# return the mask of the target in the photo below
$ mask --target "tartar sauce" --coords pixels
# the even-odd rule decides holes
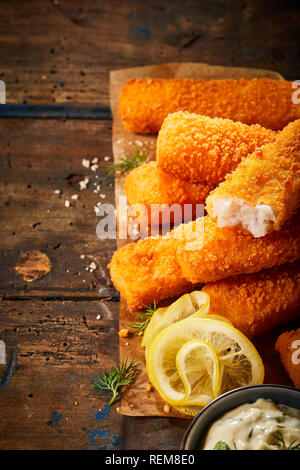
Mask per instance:
[[[300,450],[300,410],[282,405],[278,405],[270,400],[260,398],[254,403],[248,403],[240,406],[226,413],[209,427],[202,443],[201,449],[206,450],[280,450],[286,449]]]

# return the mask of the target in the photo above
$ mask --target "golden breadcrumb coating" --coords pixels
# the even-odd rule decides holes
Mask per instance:
[[[176,255],[184,277],[192,283],[206,283],[236,275],[252,273],[288,262],[292,262],[300,258],[300,218],[298,213],[286,223],[279,232],[274,232],[261,238],[255,238],[250,234],[246,233],[239,229],[227,227],[219,228],[213,220],[208,216],[187,224],[181,239],[175,238],[177,246]],[[174,234],[181,229],[180,225],[174,230]]]
[[[250,338],[263,333],[280,324],[287,323],[300,315],[300,262],[284,264],[279,267],[263,270],[257,273],[232,277],[205,285],[202,290],[210,296],[210,314],[219,314],[229,319],[237,329],[241,331]]]
[[[156,162],[148,162],[132,170],[126,177],[124,186],[127,196],[128,203],[135,208],[142,216],[143,212],[138,210],[140,204],[146,206],[148,216],[146,220],[147,224],[151,222],[151,215],[153,222],[158,221],[158,223],[162,223],[164,219],[163,213],[167,217],[169,213],[171,214],[171,218],[170,222],[183,223],[184,207],[185,204],[192,204],[191,213],[195,218],[196,212],[196,204],[204,204],[206,197],[213,188],[205,184],[197,183],[192,183],[173,176],[164,171],[157,168]],[[174,212],[170,212],[167,207],[161,205],[166,205],[171,206],[176,203],[180,206],[177,211],[174,220]],[[145,222],[139,217],[141,223]]]
[[[227,118],[249,124],[259,124],[265,127],[276,130],[282,129],[286,124],[300,117],[299,106],[292,103],[292,82],[262,78],[255,78],[250,80],[242,79],[235,80],[231,79],[218,80],[184,79],[157,79],[147,78],[145,79],[131,79],[123,86],[120,96],[119,113],[127,130],[131,132],[146,134],[157,133],[161,127],[164,120],[169,114],[179,111],[187,111],[208,116],[212,118],[217,117]]]
[[[299,365],[300,354],[297,350],[299,351],[300,345],[300,327],[296,330],[286,332],[279,336],[276,343],[275,348],[280,354],[281,360],[287,373],[290,377],[295,387],[299,389],[300,387],[300,363]],[[296,356],[293,362],[293,355]]]
[[[276,132],[258,125],[249,126],[240,122],[235,122],[229,119],[212,118],[182,111],[169,115],[164,121],[158,135],[157,144],[157,165],[161,168],[177,177],[183,178],[195,182],[203,182],[216,186],[225,179],[226,174],[234,170],[244,157],[248,155],[261,146],[275,140]]]
[[[224,208],[220,206],[220,201],[237,203],[242,204],[242,211],[247,206],[258,209],[263,205],[262,210],[264,211],[266,206],[272,210],[272,218],[261,235],[275,230],[280,230],[284,222],[292,216],[298,208],[300,201],[300,120],[296,120],[285,127],[277,136],[275,142],[267,144],[256,151],[242,161],[233,173],[227,175],[225,180],[208,196],[206,207],[208,214],[218,219],[218,226],[239,224],[254,234],[256,227],[251,229],[247,226],[249,219],[244,220],[241,214],[232,221],[231,215],[224,221]],[[228,204],[225,210],[228,211]],[[220,225],[220,216],[222,221]]]
[[[140,240],[136,243],[131,243],[123,247],[115,252],[109,265],[111,278],[116,288],[126,300],[129,308],[134,309],[140,309],[155,302],[157,303],[161,300],[188,291],[192,285],[183,278],[180,267],[176,261],[174,239],[161,238],[153,239],[148,239]]]
[[[144,239],[127,245],[114,253],[112,260],[109,266],[112,280],[115,286],[126,299],[130,308],[141,308],[145,305],[184,293],[191,288],[192,284],[207,283],[241,274],[253,273],[258,271],[294,261],[300,258],[300,219],[297,215],[284,225],[280,232],[275,232],[262,238],[256,239],[250,235],[233,228],[218,228],[211,218],[207,216],[201,219],[177,227],[164,237]]]

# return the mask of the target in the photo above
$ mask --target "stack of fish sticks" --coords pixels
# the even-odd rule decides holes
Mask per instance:
[[[292,90],[290,82],[265,79],[244,80],[194,81],[193,80],[134,80],[125,85],[120,98],[120,114],[127,129],[134,132],[158,132],[156,161],[138,167],[127,176],[125,187],[130,204],[141,203],[149,206],[153,203],[206,204],[207,215],[189,223],[180,225],[163,237],[145,239],[127,245],[115,252],[109,266],[114,285],[126,299],[130,309],[139,309],[148,304],[179,295],[200,286],[211,296],[210,312],[228,317],[236,327],[250,337],[260,334],[281,323],[286,323],[297,316],[300,304],[300,224],[299,212],[300,192],[300,118],[299,106],[294,105],[291,98]]]

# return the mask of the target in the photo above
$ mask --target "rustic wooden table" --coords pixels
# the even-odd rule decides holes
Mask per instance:
[[[0,392],[0,449],[176,449],[188,424],[186,420],[162,418],[130,418],[117,415],[114,405],[110,410],[105,396],[94,390],[93,383],[96,375],[118,362],[118,297],[112,286],[106,266],[116,246],[114,240],[100,241],[95,234],[97,219],[94,208],[98,202],[114,202],[114,178],[106,178],[107,156],[111,157],[111,122],[108,104],[108,72],[113,69],[169,62],[190,61],[273,69],[289,79],[299,79],[299,7],[290,2],[248,1],[153,1],[145,6],[144,2],[114,0],[96,1],[63,0],[22,2],[9,0],[1,2],[0,15],[1,56],[0,63],[0,79],[6,82],[7,106],[0,106],[1,192],[0,288],[1,292],[0,337],[9,346],[17,343],[19,349],[17,365],[9,385]],[[98,159],[98,168],[94,171],[81,165],[83,159]],[[90,178],[87,188],[80,190],[79,183],[86,177]],[[277,373],[287,380],[284,370]]]

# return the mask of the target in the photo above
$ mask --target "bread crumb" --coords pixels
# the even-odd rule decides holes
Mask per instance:
[[[122,338],[128,337],[128,333],[129,333],[128,329],[123,329],[121,330],[120,330],[118,334],[119,334],[120,337],[124,337]]]
[[[150,392],[152,389],[152,385],[149,383],[147,386],[147,390],[146,388],[147,392]]]
[[[170,412],[170,406],[167,404],[165,404],[163,409],[164,413],[169,414]]]

